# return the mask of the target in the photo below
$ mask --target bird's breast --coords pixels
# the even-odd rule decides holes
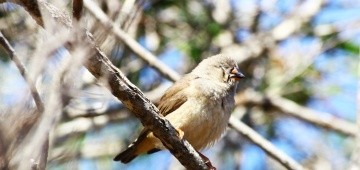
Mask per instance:
[[[191,98],[186,102],[178,109],[165,117],[177,128],[181,129],[184,133],[184,138],[190,142],[195,149],[201,149],[213,144],[217,139],[219,139],[226,129],[227,125],[230,115],[230,110],[224,108],[224,104],[222,99],[213,100],[203,97],[198,98]]]

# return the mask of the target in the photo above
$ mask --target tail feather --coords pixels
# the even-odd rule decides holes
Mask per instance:
[[[128,163],[134,159],[134,158],[138,156],[135,152],[136,150],[134,146],[135,145],[131,146],[122,152],[117,155],[113,160],[116,161],[121,161],[121,162],[126,164],[127,163]]]
[[[113,160],[116,161],[120,161],[125,164],[128,163],[138,156],[140,154],[146,153],[150,154],[158,151],[161,149],[156,149],[154,143],[157,139],[152,135],[151,134],[149,138],[148,136],[149,132],[147,129],[144,129],[141,133],[137,140],[136,140],[125,150],[117,155]]]

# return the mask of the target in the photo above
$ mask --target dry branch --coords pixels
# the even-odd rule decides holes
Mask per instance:
[[[150,64],[154,62],[158,63],[160,64],[155,65],[151,65],[166,77],[170,78],[171,80],[176,81],[180,76],[165,65],[160,61],[156,59],[154,55],[153,55],[134,40],[124,32],[116,27],[114,27],[114,24],[100,9],[96,8],[96,5],[93,5],[91,1],[85,0],[85,4],[86,8],[88,8],[96,18],[102,22],[106,27],[108,29],[118,38],[122,41],[131,49],[141,58]],[[253,50],[249,52],[248,51],[247,56],[254,56],[253,53],[257,54],[261,53],[266,45],[262,46],[264,47],[248,48]],[[287,161],[285,162],[296,162],[290,158],[291,157],[286,157]],[[253,47],[253,43],[247,43],[248,47]],[[278,155],[276,154],[272,154],[270,155],[274,157]],[[282,160],[279,158],[274,158],[277,160]],[[254,41],[253,39],[251,42]],[[171,76],[168,75],[173,75]]]
[[[290,157],[283,152],[277,149],[272,143],[265,139],[255,131],[249,127],[245,124],[239,121],[233,117],[231,117],[229,122],[229,126],[239,133],[241,134],[254,143],[264,150],[265,152],[280,163],[285,167],[288,169],[297,170],[303,170],[304,168]]]
[[[174,81],[174,80],[178,80],[180,77],[177,73],[162,62],[159,61],[155,55],[154,55],[143,47],[130,36],[118,27],[115,26],[114,22],[109,19],[106,15],[93,1],[89,0],[85,0],[84,2],[84,6],[101,22],[104,27],[108,29],[120,40],[128,46],[131,50],[145,61],[152,67],[161,73],[167,78],[168,78]]]
[[[129,81],[127,79],[108,59],[99,49],[95,47],[91,38],[91,33],[86,32],[86,38],[90,43],[86,44],[92,47],[93,54],[87,62],[86,66],[93,75],[98,78],[102,77],[106,77],[112,93],[118,98],[123,101],[124,105],[130,109],[140,120],[144,126],[148,128],[163,142],[164,146],[168,148],[173,155],[178,158],[181,163],[188,169],[207,169],[207,167],[199,155],[186,140],[179,139],[176,131],[166,119],[160,117],[157,108],[146,98],[144,96],[140,90]],[[54,6],[44,1],[39,1],[40,5],[55,18],[58,23],[64,24],[66,28],[70,28],[68,20],[69,17],[64,13],[62,13]],[[155,61],[150,63],[157,67],[156,59]],[[140,51],[142,55],[144,51]],[[31,13],[31,10],[27,11]]]
[[[107,82],[113,95],[119,99],[128,109],[132,111],[145,127],[150,129],[163,143],[165,147],[167,147],[174,156],[178,158],[181,163],[188,169],[205,169],[207,168],[197,152],[192,147],[186,140],[181,140],[177,135],[176,131],[169,121],[160,116],[158,109],[147,99],[139,89],[135,86],[112,64],[110,60],[101,53],[97,53],[97,55],[89,59],[86,66],[93,75],[98,78],[107,77]]]
[[[257,106],[265,105],[270,106],[282,112],[298,118],[305,121],[312,123],[323,128],[336,131],[351,136],[355,136],[357,132],[357,128],[356,124],[352,123],[339,119],[335,117],[322,117],[319,115],[330,115],[327,113],[323,113],[301,106],[290,100],[283,98],[279,96],[271,95],[263,95],[259,93],[252,90],[247,90],[242,93],[236,96],[237,105],[259,105]]]
[[[0,32],[0,44],[6,51],[9,55],[10,59],[13,61],[20,72],[20,73],[25,80],[28,84],[30,88],[31,94],[34,99],[36,105],[39,113],[40,115],[44,110],[44,105],[41,99],[37,89],[33,82],[29,81],[26,69],[25,67],[17,56],[14,49],[10,44],[8,40],[4,37],[1,31]]]
[[[6,51],[9,55],[10,59],[14,62],[17,68],[19,69],[20,73],[27,83],[29,85],[31,94],[35,102],[37,109],[37,113],[35,116],[35,120],[40,117],[43,113],[45,108],[37,89],[35,85],[32,81],[29,80],[27,72],[25,67],[16,54],[14,48],[10,45],[9,41],[5,38],[1,31],[0,32],[0,44]],[[39,152],[39,154],[33,154],[31,165],[32,169],[45,169],[47,161],[48,149],[48,134],[46,137],[46,141],[44,141],[41,145]],[[8,146],[4,143],[5,141],[5,135],[4,137],[2,132],[0,138],[2,138],[0,142],[1,143],[0,150],[2,153],[2,155],[0,155],[0,163],[0,167],[7,167],[8,163],[6,157]],[[37,121],[28,121],[26,122],[31,124],[30,127],[33,127],[36,122]],[[17,125],[23,127],[24,130],[20,130],[19,132],[24,131],[28,132],[28,129],[24,129],[24,124],[21,125]],[[12,135],[7,137],[12,138]],[[17,136],[21,136],[18,133]],[[26,134],[23,135],[27,135],[27,132]]]
[[[317,14],[320,10],[322,6],[325,1],[323,0],[318,0],[314,1],[304,1],[295,11],[295,13],[290,16],[279,24],[270,32],[272,37],[277,41],[279,41],[283,40],[293,34],[300,29],[301,29],[303,24],[310,21],[311,18]]]
[[[103,14],[101,10],[97,9],[94,8],[94,5],[88,4],[86,0],[84,5],[88,8],[91,8],[92,12],[95,16],[99,20],[104,24],[108,25],[109,28],[115,36],[121,40],[128,46],[133,50],[138,51],[144,51],[145,49],[129,36],[124,32],[112,26],[114,25],[111,20],[108,19],[105,14]],[[161,63],[157,65],[152,65],[162,74],[169,75],[173,75],[174,76],[170,76],[171,80],[175,81],[180,77],[176,72],[175,75],[169,73],[168,71],[172,69],[169,68],[160,61],[159,60],[155,60],[156,58],[151,53],[146,50],[148,52],[141,53],[137,53],[142,59],[149,63],[156,61],[156,63]],[[281,163],[287,165],[287,162],[290,162],[294,164],[294,167],[295,165],[299,165],[292,162],[296,162],[289,157],[286,157],[285,160],[286,163]],[[277,160],[282,160],[282,162],[284,158],[274,158]],[[277,156],[277,154],[271,154],[271,156]],[[171,73],[175,71],[171,71],[170,73]]]
[[[102,77],[106,77],[113,94],[121,100],[133,113],[139,117],[144,125],[152,130],[164,143],[169,149],[180,161],[190,159],[194,156],[198,158],[197,154],[192,155],[185,146],[185,150],[179,150],[174,148],[184,148],[185,143],[182,143],[176,136],[176,132],[169,123],[169,122],[158,116],[156,107],[151,104],[136,87],[131,84],[117,68],[113,66],[106,56],[103,55],[99,49],[96,49],[96,55],[90,58],[87,64],[87,68],[98,78]],[[113,26],[113,23],[106,16],[101,13],[103,11],[93,8],[97,5],[90,5],[92,1],[85,1],[85,5],[103,24],[107,28],[135,52],[139,56],[165,76],[173,80],[177,80],[180,76],[161,62],[157,60],[155,56],[143,48],[134,40],[123,31]],[[317,122],[316,120],[311,123],[319,123],[326,127],[330,125],[331,120]],[[295,108],[299,109],[298,105],[294,103],[291,103],[291,108]],[[284,101],[283,100],[274,99],[276,105]],[[198,167],[202,163],[200,160],[200,164],[197,164],[195,159],[193,167]],[[183,158],[184,155],[190,155],[190,158]],[[176,142],[169,146],[170,141]],[[304,119],[305,120],[310,121],[312,119]],[[276,153],[271,156],[276,157]],[[187,165],[190,169],[192,165]],[[274,158],[278,160],[282,158]],[[289,162],[289,160],[285,160],[285,162]],[[305,21],[302,18],[301,21]],[[304,118],[300,116],[299,118]],[[352,134],[353,132],[348,133]]]
[[[106,77],[112,93],[123,102],[123,104],[137,116],[145,127],[149,128],[163,143],[170,151],[187,169],[206,169],[207,167],[198,154],[186,140],[179,139],[176,131],[167,120],[159,116],[157,108],[143,95],[141,91],[128,80],[108,59],[98,48],[95,48],[95,44],[91,44],[97,55],[90,55],[92,56],[87,62],[86,66],[91,73],[97,78]],[[89,38],[90,33],[87,31],[87,39],[93,43]],[[151,64],[158,65],[155,62]]]
[[[43,17],[41,14],[41,13],[37,0],[8,0],[8,1],[19,5],[24,7],[26,11],[28,11],[31,17],[35,20],[38,25],[43,26],[44,26]],[[0,3],[6,2],[6,0],[1,0]]]

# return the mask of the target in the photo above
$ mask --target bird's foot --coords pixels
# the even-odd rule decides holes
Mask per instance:
[[[210,161],[206,161],[205,163],[209,169],[210,170],[216,170],[216,167],[213,166]]]
[[[184,135],[184,133],[181,129],[177,128],[176,127],[176,131],[177,133],[179,138],[182,139],[183,139]]]
[[[204,161],[207,166],[209,170],[216,170],[216,166],[215,168],[207,157],[207,160],[204,160]]]
[[[199,152],[198,153],[203,160],[207,166],[209,170],[216,170],[216,167],[213,166],[211,162],[206,156]]]

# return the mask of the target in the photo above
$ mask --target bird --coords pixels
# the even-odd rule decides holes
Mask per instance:
[[[190,73],[186,74],[169,88],[168,88],[160,99],[157,106],[161,114],[174,126],[178,133],[180,138],[186,139],[200,155],[206,163],[211,162],[198,151],[211,146],[225,133],[231,113],[234,108],[234,98],[236,91],[236,87],[239,81],[245,77],[240,71],[237,65],[235,58],[222,54],[217,54],[201,61]],[[128,163],[141,154],[151,154],[161,150],[166,149],[155,135],[145,127],[140,133],[139,137],[124,150],[115,157],[113,161],[120,161],[125,164]],[[210,164],[207,166],[213,166]]]

